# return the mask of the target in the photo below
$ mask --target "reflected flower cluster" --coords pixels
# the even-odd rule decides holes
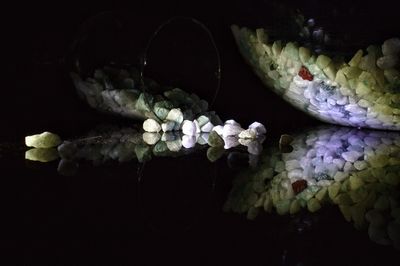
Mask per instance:
[[[39,161],[50,161],[61,157],[58,167],[60,174],[69,176],[76,173],[80,161],[90,161],[97,165],[110,161],[126,162],[133,160],[145,163],[155,157],[174,157],[188,155],[194,152],[206,149],[208,158],[212,163],[227,154],[228,167],[241,169],[238,175],[233,181],[233,187],[224,206],[224,210],[247,214],[248,219],[255,219],[262,210],[269,212],[276,211],[279,215],[294,214],[304,211],[313,213],[327,205],[337,205],[346,220],[353,223],[356,228],[361,229],[367,228],[369,236],[374,242],[385,245],[392,245],[399,249],[400,209],[400,136],[397,132],[365,131],[349,128],[323,127],[293,136],[283,135],[280,140],[279,147],[270,147],[263,151],[261,155],[245,152],[246,143],[233,149],[226,150],[226,140],[213,130],[208,136],[200,135],[188,136],[178,132],[151,133],[142,131],[139,127],[122,127],[105,126],[94,130],[82,138],[63,142],[56,148],[37,148],[27,151],[30,155],[25,157]],[[35,135],[34,145],[43,144],[60,143],[55,134],[47,134]],[[264,138],[252,140],[247,145],[256,142],[261,153]],[[195,137],[194,145],[189,141],[184,137]]]
[[[238,153],[242,148],[237,146],[239,143],[239,136],[228,136],[231,138],[236,138],[235,143],[238,144],[231,147],[226,147],[225,138],[220,137],[216,132],[199,134],[192,136],[185,135],[180,131],[159,133],[145,132],[139,126],[133,127],[103,126],[95,129],[90,132],[84,137],[72,140],[61,141],[58,136],[52,133],[45,133],[27,137],[28,140],[35,138],[34,146],[39,143],[54,144],[52,140],[56,136],[58,140],[57,144],[47,148],[34,148],[26,151],[25,158],[29,160],[43,162],[50,162],[61,158],[58,166],[58,170],[61,174],[69,176],[75,174],[79,166],[79,161],[90,161],[95,165],[99,165],[111,161],[125,162],[136,160],[141,163],[149,161],[154,157],[176,157],[185,155],[202,150],[207,149],[207,158],[212,162],[221,158],[224,154],[228,154],[228,161],[235,162],[235,156],[229,156],[230,152]],[[243,158],[247,156],[248,163],[254,167],[258,161],[258,155],[262,150],[262,143],[265,139],[264,135],[263,137],[252,139],[247,143],[243,143],[241,147],[246,147],[249,153],[241,152]]]
[[[327,127],[311,131],[295,136],[292,143],[293,151],[289,153],[283,153],[277,148],[266,151],[260,158],[261,164],[255,169],[251,169],[241,172],[234,180],[233,187],[225,206],[225,210],[240,213],[247,213],[248,218],[254,219],[262,209],[270,213],[274,208],[279,215],[299,213],[303,208],[314,213],[327,204],[333,204],[338,205],[346,220],[353,222],[356,228],[368,228],[368,234],[373,241],[380,244],[391,244],[400,249],[400,211],[400,193],[398,185],[400,184],[400,135],[393,132],[365,131],[346,128]]]
[[[58,147],[58,151],[61,158],[58,169],[59,172],[62,173],[70,171],[68,167],[75,165],[80,161],[90,161],[95,165],[99,165],[109,161],[127,162],[134,160],[141,162],[145,162],[149,161],[154,157],[176,157],[191,153],[201,149],[201,145],[187,149],[182,146],[182,140],[180,136],[172,133],[163,135],[163,139],[155,133],[144,132],[138,127],[126,127],[122,128],[110,126],[102,128],[97,128],[83,138],[70,141],[65,141]]]

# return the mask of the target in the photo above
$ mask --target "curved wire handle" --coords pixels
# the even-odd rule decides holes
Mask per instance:
[[[74,53],[79,51],[82,45],[82,41],[84,41],[85,35],[89,30],[93,29],[101,18],[108,16],[112,19],[114,19],[113,23],[118,24],[117,18],[114,12],[108,11],[104,11],[90,17],[83,21],[83,23],[79,25],[79,29],[75,35],[73,40],[69,47],[68,51],[66,55],[64,55],[64,61],[72,60],[72,62],[69,62],[77,73],[81,74],[81,66],[79,60]]]
[[[215,91],[214,96],[209,104],[209,107],[213,105],[217,97],[221,84],[221,62],[220,53],[210,30],[203,23],[198,20],[191,17],[180,16],[176,16],[169,19],[160,25],[155,31],[150,38],[146,46],[142,60],[141,64],[140,75],[140,81],[143,89],[145,88],[144,83],[144,74],[145,66],[147,65],[147,61],[148,51],[155,38],[156,38],[160,31],[164,30],[164,27],[173,22],[179,20],[186,20],[193,23],[197,25],[206,32],[208,36],[215,51],[216,56],[217,60],[217,69],[215,73],[217,78],[217,86]]]

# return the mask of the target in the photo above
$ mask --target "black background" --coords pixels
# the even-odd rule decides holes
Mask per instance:
[[[180,15],[197,18],[209,27],[220,51],[222,62],[222,86],[213,108],[224,120],[233,118],[245,125],[257,120],[268,126],[270,143],[282,133],[292,133],[321,123],[296,110],[263,86],[239,55],[229,28],[232,23],[260,27],[269,19],[268,1],[235,1],[228,3],[213,1],[134,1],[126,5],[105,5],[97,3],[34,3],[17,5],[4,10],[3,53],[3,80],[0,116],[2,127],[0,135],[3,143],[13,143],[13,148],[1,153],[1,194],[4,198],[1,218],[4,222],[1,239],[4,262],[31,264],[35,263],[86,264],[98,263],[142,265],[176,264],[199,265],[396,265],[400,257],[390,248],[378,246],[369,241],[366,232],[357,232],[350,224],[346,223],[336,208],[326,208],[315,217],[318,221],[310,232],[300,235],[294,232],[291,218],[265,215],[253,222],[248,222],[244,216],[221,213],[221,207],[230,188],[233,173],[223,161],[214,166],[207,163],[204,154],[175,160],[159,160],[146,166],[144,183],[137,183],[137,164],[109,164],[96,168],[84,165],[77,176],[67,178],[56,175],[56,164],[51,163],[46,165],[24,162],[21,147],[24,136],[46,130],[57,132],[65,138],[80,136],[99,123],[132,123],[115,117],[98,114],[78,100],[68,75],[70,47],[82,25],[87,19],[104,12],[129,13],[131,23],[124,38],[138,43],[141,48],[158,25],[170,17]],[[379,43],[386,37],[399,36],[395,2],[385,1],[370,3],[363,1],[330,1],[323,4],[319,1],[284,1],[288,6],[301,8],[327,25],[327,28],[339,35],[350,31],[354,36],[354,43],[373,40]],[[333,6],[354,15],[332,20],[328,12]]]

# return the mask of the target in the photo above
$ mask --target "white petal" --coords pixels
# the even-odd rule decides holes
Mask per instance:
[[[198,137],[197,143],[201,145],[205,145],[208,144],[209,133],[202,133],[199,138]]]
[[[196,142],[196,137],[194,136],[184,135],[182,138],[182,146],[188,149],[193,148],[195,146]]]
[[[175,124],[176,126],[175,122],[171,121],[167,121],[164,123],[162,123],[161,127],[163,132],[166,132],[174,130]]]
[[[194,120],[193,122],[195,126],[196,130],[196,134],[199,134],[201,131],[200,126],[197,120]]]
[[[192,136],[196,135],[196,126],[194,122],[188,120],[184,120],[182,126],[182,130],[183,134],[187,135]]]
[[[153,119],[148,119],[144,121],[143,125],[143,129],[147,132],[159,132],[161,129],[161,127],[158,122]]]
[[[171,109],[166,118],[166,120],[168,120],[176,122],[177,124],[181,124],[183,120],[183,115],[182,111],[178,108],[174,108],[176,109]]]
[[[201,127],[201,131],[203,132],[207,132],[207,133],[212,131],[214,127],[214,126],[211,122],[207,122],[206,124]]]
[[[240,127],[242,126],[239,124],[239,123],[232,119],[228,120],[225,122],[225,125],[234,125]]]
[[[240,134],[244,129],[236,125],[226,124],[225,124],[223,128],[223,137],[232,136],[236,136]]]
[[[239,134],[239,138],[246,139],[253,139],[257,137],[257,131],[255,129],[251,128],[248,129],[243,131]]]
[[[251,139],[239,138],[238,140],[240,144],[244,146],[248,146],[253,140]]]
[[[217,134],[221,136],[223,133],[223,126],[221,125],[217,125],[219,126],[215,126],[212,131],[216,131],[217,133]]]
[[[157,143],[160,139],[161,137],[159,133],[148,132],[144,132],[142,137],[144,142],[149,145],[153,145]]]
[[[237,137],[233,136],[228,136],[223,138],[225,145],[224,144],[224,149],[228,149],[238,146],[240,144]]]
[[[264,125],[258,122],[256,122],[252,123],[249,127],[249,129],[253,129],[256,130],[258,136],[259,135],[266,134],[266,129]]]

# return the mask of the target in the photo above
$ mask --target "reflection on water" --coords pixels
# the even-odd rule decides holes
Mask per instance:
[[[88,204],[86,196],[109,205],[109,197],[119,197],[112,188],[103,191],[105,195],[98,195],[101,177],[106,173],[111,178],[106,181],[118,186],[127,186],[124,200],[126,205],[124,211],[118,212],[113,209],[121,210],[121,206],[112,206],[112,215],[108,215],[104,219],[118,220],[129,215],[120,213],[133,213],[135,222],[143,222],[143,231],[152,232],[168,237],[187,231],[199,225],[211,208],[212,198],[214,200],[216,175],[215,164],[210,164],[203,150],[207,148],[207,143],[197,144],[190,148],[185,148],[182,143],[182,136],[177,134],[166,134],[158,138],[158,142],[149,142],[148,134],[141,129],[141,125],[126,127],[104,125],[94,129],[82,137],[62,142],[57,148],[38,148],[27,150],[28,154],[33,150],[39,150],[58,155],[54,159],[62,158],[58,164],[58,173],[65,176],[74,176],[74,178],[57,178],[58,181],[65,180],[77,183],[76,189],[80,191],[85,190],[82,205]],[[25,156],[28,160],[33,159],[40,162],[49,162],[47,154],[37,153],[33,157]],[[84,187],[85,182],[90,182],[89,187],[96,187],[88,193]],[[89,216],[94,214],[85,209],[85,214]],[[44,164],[37,163],[36,166],[46,168]],[[89,180],[92,176],[96,176],[92,184]],[[119,162],[119,165],[111,162]]]
[[[234,180],[233,187],[225,204],[225,210],[240,213],[247,213],[248,219],[253,219],[263,210],[270,213],[274,208],[279,215],[295,214],[304,209],[314,213],[327,204],[333,204],[338,205],[346,220],[353,223],[356,228],[368,228],[369,236],[374,242],[385,245],[393,245],[400,249],[400,195],[398,187],[400,180],[400,135],[394,132],[364,131],[348,128],[324,127],[295,136],[292,144],[293,151],[289,153],[283,153],[277,148],[272,148],[265,151],[261,157],[259,167],[241,172]]]
[[[180,172],[183,176],[191,175],[194,161],[201,161],[204,169],[211,167],[211,163],[206,164],[204,152],[207,148],[207,158],[213,162],[226,155],[228,166],[239,172],[233,182],[233,186],[224,206],[224,210],[247,214],[248,219],[255,219],[262,210],[269,212],[275,211],[280,215],[295,215],[292,221],[298,225],[298,230],[306,230],[314,223],[308,219],[306,213],[315,213],[326,205],[337,205],[347,221],[352,222],[357,229],[366,229],[371,240],[379,244],[400,247],[400,195],[399,191],[400,177],[400,134],[395,132],[370,131],[336,127],[320,127],[291,137],[287,135],[281,138],[280,144],[268,148],[259,156],[246,152],[246,146],[239,146],[229,150],[215,146],[209,147],[206,136],[193,136],[195,144],[185,148],[185,135],[169,133],[164,134],[143,132],[139,127],[125,127],[105,126],[95,129],[83,138],[64,142],[57,148],[60,159],[58,170],[62,175],[73,175],[77,172],[80,161],[90,161],[97,165],[110,161],[126,162],[133,160],[148,162],[154,157],[175,157],[168,160],[155,160],[156,164],[165,165],[160,168],[146,167],[146,172],[156,171],[155,175],[166,176]],[[181,166],[182,161],[192,162]],[[192,161],[193,156],[201,160]]]
[[[130,127],[121,127],[109,125],[99,127],[91,131],[84,137],[73,140],[68,140],[63,142],[56,148],[36,148],[26,151],[25,158],[29,160],[43,162],[49,162],[61,158],[58,167],[58,173],[68,176],[76,174],[80,161],[90,161],[95,165],[103,164],[109,161],[127,162],[135,159],[141,163],[149,161],[154,157],[178,157],[194,153],[208,148],[207,153],[207,157],[209,161],[213,162],[219,159],[224,155],[227,155],[228,164],[233,168],[239,165],[244,166],[256,166],[258,162],[258,155],[262,150],[262,144],[265,139],[265,135],[244,142],[237,136],[229,136],[229,141],[234,141],[237,145],[227,147],[224,143],[228,142],[227,138],[220,138],[222,146],[214,146],[214,143],[207,133],[198,134],[193,136],[184,135],[181,131],[159,133],[143,132],[139,125]],[[216,135],[215,132],[210,135]]]
[[[86,161],[91,161],[95,166],[110,161],[127,162],[133,160],[137,160],[140,162],[145,162],[151,160],[153,156],[160,157],[175,157],[191,153],[201,149],[201,145],[194,146],[189,149],[182,148],[182,140],[180,136],[176,134],[165,134],[161,137],[159,133],[144,133],[137,127],[128,127],[122,128],[110,126],[95,129],[84,138],[71,141],[64,141],[58,148],[61,159],[58,170],[61,174],[65,174],[65,171],[71,172],[70,166],[77,166],[77,164],[71,162]]]

